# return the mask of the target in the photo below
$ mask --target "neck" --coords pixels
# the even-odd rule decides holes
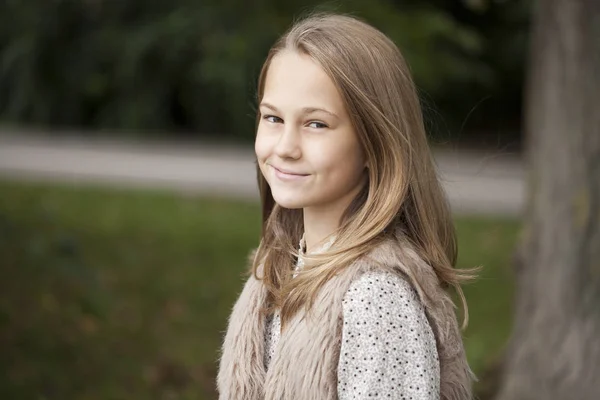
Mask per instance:
[[[320,245],[324,243],[326,239],[338,229],[339,225],[339,219],[341,215],[337,215],[337,213],[326,212],[322,212],[312,209],[304,208],[304,236],[306,247],[305,251],[308,253]]]
[[[329,204],[325,206],[313,207],[306,207],[303,209],[304,231],[304,236],[306,247],[306,252],[314,251],[314,249],[321,245],[326,241],[328,237],[336,232],[340,225],[340,221],[343,213],[351,201],[355,194],[350,192],[346,197],[333,204]]]
[[[324,242],[328,237],[336,232],[340,225],[342,215],[352,201],[360,192],[362,185],[358,186],[336,201],[325,205],[306,207],[303,209],[304,231],[304,236],[307,253]]]

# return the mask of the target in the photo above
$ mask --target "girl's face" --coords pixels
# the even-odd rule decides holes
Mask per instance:
[[[338,90],[322,68],[306,55],[290,51],[283,51],[272,59],[265,81],[263,98],[260,106],[260,116],[255,145],[255,149],[259,166],[270,187],[274,200],[283,208],[307,208],[341,212],[347,207],[366,181],[365,166],[365,157]]]

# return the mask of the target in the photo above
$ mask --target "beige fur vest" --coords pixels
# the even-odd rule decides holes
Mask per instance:
[[[275,355],[267,372],[263,366],[265,318],[259,318],[259,310],[265,303],[267,294],[262,282],[250,276],[232,311],[223,345],[217,381],[221,400],[322,400],[337,399],[337,371],[342,329],[342,299],[352,281],[364,272],[374,270],[393,271],[412,283],[425,307],[429,321],[435,335],[440,363],[440,388],[442,400],[460,400],[471,399],[472,374],[468,366],[451,298],[440,286],[432,268],[422,261],[408,245],[389,240],[383,243],[326,283],[319,292],[312,313],[307,314],[302,310],[297,313],[282,332]]]

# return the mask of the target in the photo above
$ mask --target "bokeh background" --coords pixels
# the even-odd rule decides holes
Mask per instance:
[[[256,78],[269,47],[297,17],[314,10],[344,11],[363,18],[391,36],[407,58],[419,89],[431,141],[454,211],[459,240],[459,267],[483,266],[480,280],[464,288],[470,309],[470,325],[464,334],[469,360],[480,380],[476,392],[486,400],[497,388],[499,365],[511,328],[514,280],[511,259],[521,223],[524,179],[522,169],[522,102],[531,7],[528,0],[400,0],[340,1],[136,0],[2,0],[0,6],[0,399],[216,399],[215,380],[218,352],[230,310],[243,284],[247,253],[258,243],[260,220],[252,155]]]

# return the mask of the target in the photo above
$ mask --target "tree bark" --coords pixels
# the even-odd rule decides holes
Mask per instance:
[[[529,168],[529,198],[519,250],[516,272],[517,288],[514,330],[508,348],[502,387],[498,395],[499,400],[567,399],[600,400],[600,0],[538,0],[534,10],[526,100],[526,133]]]

